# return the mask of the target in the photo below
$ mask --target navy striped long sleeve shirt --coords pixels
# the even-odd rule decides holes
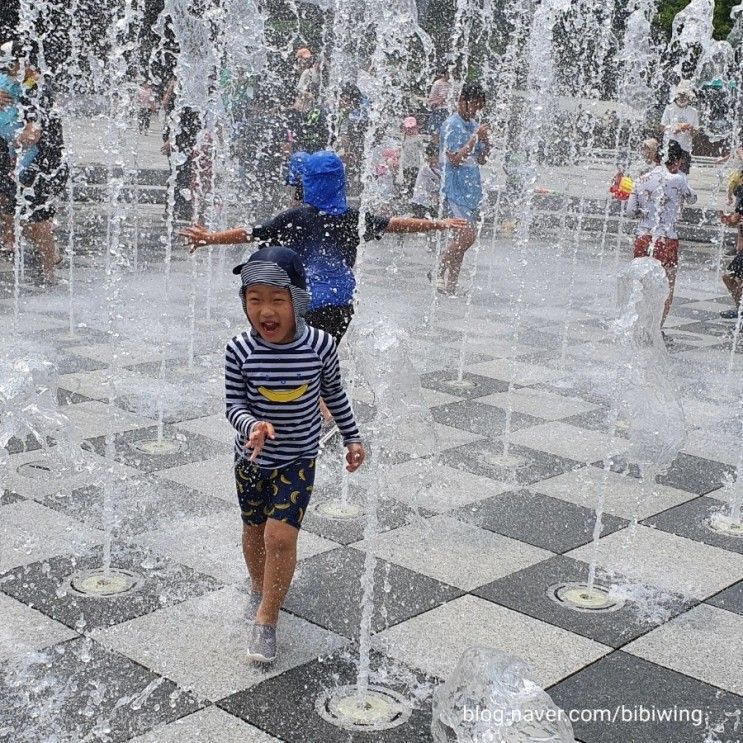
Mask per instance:
[[[244,446],[253,424],[265,420],[274,426],[276,439],[266,439],[262,452],[255,461],[259,466],[269,468],[280,467],[302,458],[317,456],[321,426],[318,397],[323,397],[336,422],[346,444],[361,441],[349,399],[343,387],[336,347],[332,336],[319,329],[307,327],[300,337],[289,344],[270,344],[248,330],[230,340],[226,347],[225,364],[226,417],[236,431],[235,448],[238,455],[249,455]]]

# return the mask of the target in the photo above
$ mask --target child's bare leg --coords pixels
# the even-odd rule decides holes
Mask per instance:
[[[38,250],[41,258],[43,277],[48,281],[54,281],[55,277],[55,266],[58,256],[56,249],[53,228],[53,224],[51,218],[37,223],[30,223],[25,226],[24,232]]]
[[[243,524],[242,539],[242,547],[244,559],[251,579],[251,589],[253,593],[263,593],[264,574],[266,555],[265,551],[264,534],[266,523],[258,525],[251,525]]]
[[[721,277],[733,300],[736,310],[739,306],[741,301],[741,296],[743,292],[743,280],[739,279],[725,272]]]
[[[670,310],[673,299],[677,269],[676,267],[665,267],[666,274],[669,286],[669,293],[665,302],[661,324],[662,328]]]
[[[8,251],[12,251],[14,249],[13,218],[11,215],[2,213],[0,216],[0,247]]]
[[[263,581],[263,598],[256,615],[256,623],[275,626],[278,621],[279,611],[282,605],[292,580],[296,564],[296,547],[299,530],[291,525],[268,518],[264,534],[265,554],[265,565]]]
[[[451,293],[455,291],[465,252],[471,247],[475,240],[476,234],[473,228],[469,227],[458,232],[450,243],[442,260],[439,270],[439,275],[441,279],[446,271],[447,275],[446,290]]]

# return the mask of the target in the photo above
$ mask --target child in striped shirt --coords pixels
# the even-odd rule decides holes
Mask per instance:
[[[306,325],[304,318],[309,301],[304,268],[297,254],[288,248],[271,246],[255,251],[247,262],[233,269],[242,276],[241,297],[250,328],[227,343],[225,365],[226,417],[236,430],[236,483],[243,524],[243,552],[252,583],[248,612],[254,620],[247,657],[266,664],[276,658],[276,627],[280,609],[294,574],[298,534],[313,488],[321,425],[319,397],[324,399],[343,437],[348,471],[354,472],[364,460],[364,451],[349,400],[343,387],[335,342],[329,333]]]

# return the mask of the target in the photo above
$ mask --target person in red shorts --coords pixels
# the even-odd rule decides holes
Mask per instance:
[[[664,308],[661,325],[665,322],[672,303],[678,263],[678,237],[676,224],[685,203],[694,204],[698,197],[689,185],[686,175],[678,170],[683,161],[683,153],[675,142],[670,142],[668,149],[666,161],[639,178],[627,203],[627,216],[640,218],[635,231],[634,258],[649,256],[656,258],[664,267],[669,285],[669,292]]]

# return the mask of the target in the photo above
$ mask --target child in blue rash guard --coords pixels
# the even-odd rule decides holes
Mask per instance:
[[[319,399],[321,394],[343,437],[348,471],[353,472],[362,464],[365,455],[351,406],[343,387],[335,342],[329,334],[306,324],[305,317],[309,300],[304,269],[298,255],[288,248],[270,246],[253,253],[247,262],[233,269],[242,276],[241,297],[250,328],[227,343],[225,362],[226,416],[236,431],[236,484],[243,524],[243,553],[252,583],[248,612],[255,619],[248,646],[248,657],[258,662],[272,662],[276,656],[276,626],[280,610],[295,570],[297,537],[312,492],[321,426]]]
[[[479,211],[483,195],[479,165],[484,165],[490,152],[489,126],[478,123],[476,116],[485,104],[485,94],[480,84],[472,82],[464,85],[459,97],[457,111],[444,121],[440,129],[441,160],[443,177],[442,191],[444,198],[444,210],[446,214],[466,220],[468,227],[458,232],[451,241],[441,259],[438,270],[437,288],[440,293],[455,297],[458,279],[465,253],[474,243],[477,236],[477,224],[479,220]]]
[[[17,59],[18,45],[10,41],[0,45],[0,90],[12,100],[10,104],[0,108],[0,138],[4,140],[8,151],[11,155],[15,155],[16,147],[16,138],[24,127],[23,119],[19,106],[26,92],[23,83],[17,78],[22,66]],[[31,164],[38,154],[38,146],[33,144],[23,147],[20,158],[19,170],[24,171]]]
[[[199,225],[190,226],[180,233],[190,243],[192,251],[203,245],[245,243],[255,241],[286,246],[297,252],[306,270],[311,299],[307,319],[308,324],[326,331],[339,342],[345,333],[353,315],[353,299],[356,285],[353,269],[359,244],[359,212],[347,205],[344,167],[338,155],[328,150],[311,154],[304,162],[301,172],[304,202],[302,206],[282,212],[264,224],[253,228],[240,228],[211,233]],[[458,218],[438,220],[378,216],[366,213],[364,240],[380,239],[383,233],[412,233],[451,229],[458,230],[468,228],[468,222]]]

